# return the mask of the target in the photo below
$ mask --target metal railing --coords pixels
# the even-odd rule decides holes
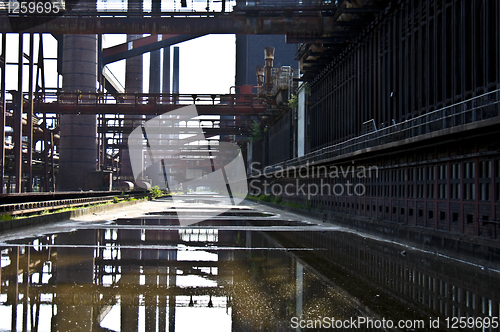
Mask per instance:
[[[365,149],[420,136],[426,134],[464,125],[500,116],[500,89],[498,89],[446,107],[412,118],[372,132],[361,135],[343,142],[322,148],[309,153],[301,157],[298,157],[269,166],[265,168],[265,174],[269,174],[279,170],[283,170],[288,167],[297,166],[317,161],[324,160],[344,155]],[[255,170],[254,175],[260,173]]]
[[[59,104],[64,105],[82,105],[123,104],[132,104],[137,105],[154,104],[175,104],[180,106],[185,105],[234,105],[239,106],[266,105],[266,100],[257,98],[252,94],[193,94],[159,93],[119,93],[115,94],[107,93],[79,92],[46,92],[45,94],[41,93],[35,93],[35,104],[48,103],[52,103],[55,107]]]

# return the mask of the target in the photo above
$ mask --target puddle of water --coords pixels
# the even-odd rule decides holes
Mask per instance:
[[[337,321],[348,322],[371,321],[373,329],[366,325],[359,325],[352,330],[380,330],[375,323],[391,320],[395,325],[401,320],[425,326],[417,330],[430,330],[431,320],[439,320],[436,330],[446,330],[446,317],[499,317],[500,276],[497,272],[409,249],[392,243],[382,242],[352,234],[293,221],[272,219],[232,219],[204,222],[202,227],[178,227],[175,218],[149,218],[119,219],[112,225],[105,225],[12,241],[1,248],[1,257],[0,330],[51,331],[89,331],[93,330],[134,331],[298,331],[297,326],[311,324],[324,327]],[[233,228],[216,228],[222,225]]]

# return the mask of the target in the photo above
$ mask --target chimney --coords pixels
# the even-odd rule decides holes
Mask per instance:
[[[270,92],[272,85],[272,71],[274,56],[275,48],[273,47],[265,47],[265,78],[266,90]]]
[[[256,69],[257,85],[259,92],[261,91],[262,87],[264,84],[264,66],[260,65],[258,65],[257,64]]]

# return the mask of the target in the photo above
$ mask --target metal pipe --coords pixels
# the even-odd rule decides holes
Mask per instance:
[[[14,135],[14,151],[15,167],[14,171],[15,179],[15,192],[21,193],[22,181],[22,167],[23,163],[22,146],[22,127],[23,97],[22,93],[23,81],[23,33],[19,33],[18,46],[18,89],[15,95],[14,122],[15,123],[13,137]]]
[[[34,53],[34,36],[32,32],[29,35],[29,79],[29,89],[28,87],[29,95],[29,102],[30,100],[29,110],[27,110],[27,169],[28,181],[27,188],[27,192],[31,192],[33,185],[33,176],[32,172],[33,154],[32,156],[33,148],[33,110],[34,106],[33,91],[33,75],[34,59],[33,61]]]
[[[5,125],[6,103],[6,87],[5,83],[6,79],[6,75],[5,71],[6,67],[6,33],[2,33],[2,47],[1,45],[3,60],[1,63],[1,70],[2,74],[0,91],[1,95],[1,102],[2,100],[1,111],[2,113],[0,119],[1,136],[0,139],[1,150],[0,155],[0,193],[5,193],[4,188],[5,164]]]
[[[179,47],[174,47],[174,51],[173,68],[173,86],[172,93],[179,93]]]
[[[42,122],[43,128],[43,147],[44,169],[44,185],[43,190],[46,192],[50,191],[49,190],[49,168],[48,170],[49,162],[49,157],[48,152],[49,154],[48,143],[48,137],[47,120],[47,116],[44,112],[43,114],[43,124]]]

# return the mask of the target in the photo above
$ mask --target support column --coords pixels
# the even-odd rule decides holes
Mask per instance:
[[[0,88],[2,103],[1,107],[2,109],[2,113],[0,117],[0,128],[1,132],[0,143],[1,147],[0,156],[0,194],[5,194],[5,185],[4,181],[5,173],[5,109],[7,105],[5,97],[5,65],[6,53],[5,55],[6,43],[5,38],[7,37],[7,33],[2,33],[2,56],[3,60],[0,64],[0,69],[2,72],[2,82]]]
[[[22,89],[23,85],[23,34],[20,32],[18,42],[18,89],[14,96],[14,130],[13,134],[14,142],[14,155],[15,163],[14,167],[15,185],[15,193],[22,193],[22,168],[23,164],[22,145],[22,123],[23,101]]]
[[[29,54],[29,79],[28,77],[29,85],[28,89],[29,95],[29,109],[27,109],[27,173],[28,177],[27,188],[27,192],[31,192],[33,187],[33,176],[32,171],[33,155],[33,109],[34,105],[33,90],[33,69],[34,59],[33,61],[34,53],[34,37],[33,33],[29,33],[29,43],[30,47]]]
[[[173,69],[172,89],[172,93],[179,93],[179,47],[174,47]]]
[[[150,63],[149,88],[149,92],[152,93],[159,93],[160,91],[160,50],[156,50],[151,52],[150,53]],[[161,38],[161,35],[157,35],[160,36]]]
[[[0,131],[1,129],[0,143],[1,147],[0,156],[0,193],[5,193],[4,187],[5,165],[5,121],[6,99],[6,84],[5,86],[6,76],[5,70],[6,68],[6,33],[2,33],[2,43],[1,47],[3,60],[0,64],[1,76],[2,74],[1,81],[0,94],[1,102]]]
[[[60,132],[59,163],[58,190],[84,190],[97,189],[98,184],[93,180],[96,169],[97,146],[96,141],[96,115],[81,115],[69,114],[60,116]],[[95,93],[97,76],[97,35],[63,35],[63,61],[62,65],[63,77],[63,92],[76,92],[80,91],[83,95],[87,92]],[[82,103],[95,101],[81,100]]]
[[[168,94],[171,92],[170,79],[170,47],[165,47],[163,50],[163,67],[162,88],[162,93]]]
[[[124,148],[122,150],[120,154],[120,180],[125,181],[135,181],[130,161],[130,155],[127,147],[128,141],[128,136],[135,126],[139,124],[144,116],[132,116],[128,115],[127,117],[132,120],[125,120],[122,134],[123,139],[122,139]],[[126,60],[125,89],[125,93],[143,93],[143,56],[141,55]],[[127,35],[127,42],[129,42],[142,37],[142,35]],[[129,1],[129,7],[137,8],[137,4]],[[134,102],[131,97],[126,97],[127,102]]]
[[[44,177],[43,182],[44,180],[43,191],[48,193],[49,189],[49,157],[48,155],[49,151],[48,144],[48,140],[47,117],[45,113],[43,115],[42,130],[43,128],[43,150],[42,150],[44,161]]]

